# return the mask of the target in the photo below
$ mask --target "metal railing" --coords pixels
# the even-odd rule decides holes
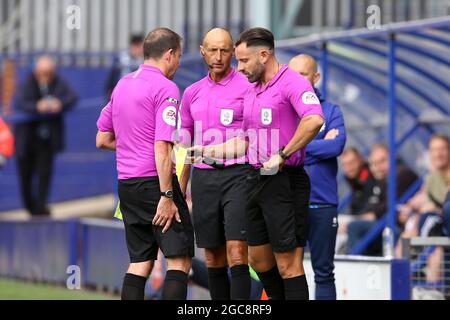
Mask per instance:
[[[423,237],[421,238],[402,239],[403,243],[403,257],[411,261],[410,262],[411,296],[413,300],[439,300],[450,299],[450,238],[446,237]]]

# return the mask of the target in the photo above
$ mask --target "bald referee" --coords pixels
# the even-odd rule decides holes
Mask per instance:
[[[257,273],[270,299],[305,300],[309,299],[308,287],[302,260],[307,238],[307,219],[310,188],[309,179],[303,167],[306,146],[318,133],[324,122],[320,103],[311,86],[307,80],[277,61],[274,50],[274,38],[271,32],[263,28],[254,28],[243,32],[236,44],[235,54],[238,61],[238,70],[244,74],[253,85],[244,98],[244,106],[243,133],[220,146],[193,147],[194,152],[203,152],[203,156],[228,158],[242,155],[246,153],[253,168],[247,178],[247,197],[246,214],[250,264]]]
[[[144,43],[145,62],[137,71],[122,78],[114,90],[110,102],[103,110],[98,121],[97,147],[116,151],[119,180],[118,190],[125,228],[127,245],[131,263],[123,281],[122,300],[143,300],[145,284],[150,274],[160,248],[167,260],[167,269],[162,296],[166,300],[186,300],[188,275],[194,250],[194,237],[188,209],[176,177],[171,155],[179,105],[179,90],[172,80],[179,65],[181,50],[181,37],[167,28],[159,28],[149,33]]]
[[[194,165],[192,180],[193,219],[197,246],[205,249],[206,262],[208,269],[209,290],[213,300],[249,300],[251,285],[248,263],[248,250],[245,223],[245,179],[251,169],[243,156],[241,159],[231,159],[225,162],[223,169],[218,169],[204,163]],[[231,67],[231,61],[234,54],[234,46],[230,32],[221,28],[214,28],[205,35],[200,51],[209,70],[208,75],[185,90],[181,106],[181,131],[180,137],[186,146],[191,146],[194,138],[197,145],[206,145],[224,143],[229,137],[235,137],[242,125],[244,96],[250,85],[246,78]],[[186,165],[180,180],[182,190],[186,192],[191,166]],[[228,266],[231,274],[231,284],[229,280]]]

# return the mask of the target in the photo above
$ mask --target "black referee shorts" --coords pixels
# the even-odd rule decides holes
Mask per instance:
[[[287,252],[299,247],[305,247],[306,245],[308,232],[307,227],[308,208],[311,188],[309,178],[303,167],[285,167],[281,172],[271,176],[265,176],[261,175],[259,170],[252,170],[247,179],[247,192],[248,198],[246,212],[247,210],[247,228],[248,242],[249,246],[258,246],[271,244],[273,251],[277,253]]]
[[[238,165],[219,170],[207,170],[194,168],[191,187],[192,192],[193,210],[193,217],[197,247],[211,249],[221,247],[228,241],[246,241],[247,237],[245,227],[245,212],[246,196],[245,181],[247,176],[251,169],[250,165]]]
[[[140,178],[119,181],[118,190],[120,201],[120,208],[123,215],[126,235],[126,240],[131,263],[139,263],[157,259],[158,249],[160,248],[166,258],[171,258],[187,256],[194,257],[194,234],[187,204],[183,197],[176,175],[173,180],[174,201],[178,209],[182,221],[180,224],[174,219],[170,228],[165,234],[162,234],[163,227],[154,226],[152,222],[157,211],[157,207],[161,197],[158,177]]]

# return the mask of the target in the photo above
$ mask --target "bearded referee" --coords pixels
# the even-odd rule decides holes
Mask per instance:
[[[250,264],[257,273],[270,299],[277,300],[309,300],[308,286],[303,265],[303,249],[306,245],[307,237],[307,220],[310,191],[310,182],[303,166],[305,158],[305,148],[318,133],[324,122],[320,103],[309,82],[301,76],[278,62],[275,55],[274,37],[270,31],[263,28],[253,28],[243,32],[236,44],[235,54],[238,61],[238,70],[244,74],[253,85],[244,98],[243,133],[222,145],[190,148],[198,153],[203,152],[203,157],[221,157],[227,159],[246,154],[253,168],[247,178],[247,197],[246,214]]]

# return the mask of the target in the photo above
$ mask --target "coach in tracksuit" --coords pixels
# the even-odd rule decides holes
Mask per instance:
[[[308,146],[305,167],[311,179],[311,191],[309,215],[309,228],[308,243],[310,248],[312,264],[315,275],[316,295],[316,300],[336,300],[336,295],[334,272],[334,264],[335,246],[338,227],[338,216],[337,209],[338,203],[337,182],[336,178],[338,170],[337,157],[342,154],[346,141],[346,134],[343,115],[339,107],[321,98],[320,92],[316,89],[316,93],[321,103],[325,119],[325,123],[320,132]],[[304,76],[315,86],[320,78],[316,61],[308,55],[299,55],[291,60],[290,68]]]

